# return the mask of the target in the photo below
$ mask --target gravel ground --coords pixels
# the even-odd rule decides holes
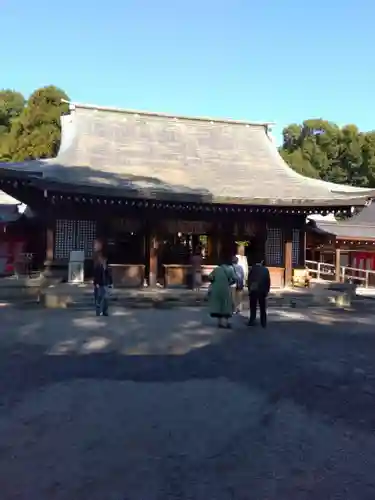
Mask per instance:
[[[375,496],[375,413],[375,341],[372,312],[358,314],[316,309],[308,310],[288,309],[271,311],[268,331],[246,328],[242,317],[235,318],[232,332],[217,330],[201,309],[161,310],[114,310],[110,318],[95,318],[90,312],[0,309],[0,474],[1,500],[40,500],[161,500],[174,499],[209,500],[301,500],[324,499],[373,500]]]

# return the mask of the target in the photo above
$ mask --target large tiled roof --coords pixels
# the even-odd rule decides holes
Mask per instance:
[[[57,158],[43,162],[30,162],[22,166],[8,165],[8,167],[35,171],[42,170],[44,179],[95,190],[104,189],[123,196],[136,192],[155,197],[162,193],[165,199],[169,195],[186,202],[188,197],[196,195],[213,202],[264,205],[336,206],[340,205],[363,204],[367,198],[375,196],[375,191],[334,184],[301,176],[288,167],[279,154],[269,132],[270,126],[265,123],[249,123],[236,121],[200,118],[191,118],[107,108],[76,104],[71,106],[71,114],[62,118],[62,144]]]

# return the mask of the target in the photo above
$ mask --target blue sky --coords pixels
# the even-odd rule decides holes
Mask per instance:
[[[342,124],[354,123],[364,130],[375,129],[374,93],[375,89],[375,33],[373,26],[375,3],[370,0],[317,0],[311,2],[272,0],[216,0],[108,0],[101,2],[82,0],[55,2],[44,0],[0,0],[2,43],[0,87],[15,88],[27,95],[37,87],[52,83],[64,89],[73,101],[181,114],[212,116],[277,122],[275,131],[278,136],[285,125],[309,118],[320,117]]]

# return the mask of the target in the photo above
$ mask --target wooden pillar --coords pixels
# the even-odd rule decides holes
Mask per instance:
[[[158,268],[158,242],[157,238],[155,234],[151,234],[149,240],[149,287],[156,287],[157,282]]]
[[[215,224],[215,225],[214,246],[215,244],[215,264],[220,264],[222,259],[223,245],[222,243],[223,237],[224,228],[222,222],[219,222]]]
[[[103,214],[98,214],[96,218],[96,235],[94,243],[94,256],[95,256],[101,253],[108,257],[108,247],[107,243],[109,238],[117,237],[116,231],[117,227],[117,218],[112,216],[108,224],[108,218]],[[110,262],[113,264],[116,262]]]
[[[348,253],[348,267],[353,267],[353,253],[349,248]]]
[[[210,234],[208,235],[207,236],[207,241],[206,258],[210,263],[213,257],[213,251],[214,247],[213,242],[213,236],[214,235]]]
[[[258,249],[257,251],[258,255],[257,260],[259,261],[264,260],[262,261],[266,262],[266,255],[267,233],[267,227],[265,222],[262,221],[258,224],[255,237],[258,242]]]
[[[199,236],[200,235],[194,234],[192,236],[192,252],[194,253],[198,247],[200,243]]]
[[[337,282],[341,281],[341,262],[340,247],[339,247],[336,242],[335,257],[335,279]]]
[[[47,263],[49,263],[53,261],[54,257],[54,232],[53,228],[51,224],[48,224],[46,230],[46,250],[45,259]]]
[[[306,256],[307,238],[307,234],[305,229],[300,229],[299,251],[298,264],[300,266],[305,266],[306,262]]]
[[[221,241],[221,261],[231,261],[231,257],[235,254],[234,231],[234,225],[232,221],[227,219],[223,221],[222,226],[222,231],[220,235]]]
[[[292,259],[293,255],[292,242],[293,244],[292,237],[292,227],[287,227],[284,231],[284,286],[286,287],[291,286],[292,282],[293,272],[293,261]]]
[[[48,276],[52,275],[52,266],[54,258],[54,237],[55,239],[54,229],[55,225],[53,221],[49,220],[46,220],[45,227],[45,248],[44,271],[44,276]]]

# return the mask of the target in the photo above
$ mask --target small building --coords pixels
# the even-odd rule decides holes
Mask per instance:
[[[118,283],[139,286],[146,280],[153,286],[158,280],[166,285],[186,283],[190,252],[198,246],[203,247],[207,272],[226,256],[234,254],[239,242],[245,243],[250,264],[261,259],[270,267],[273,287],[291,284],[293,267],[303,266],[305,259],[305,222],[307,214],[330,213],[350,214],[351,207],[360,207],[375,195],[375,191],[330,183],[305,177],[291,170],[280,156],[272,139],[270,124],[206,118],[190,118],[147,112],[140,112],[72,103],[70,114],[62,117],[62,139],[59,153],[55,159],[30,161],[20,164],[3,164],[0,170],[0,188],[25,203],[37,214],[45,235],[45,259],[54,268],[66,269],[71,250],[81,250],[85,252],[87,274],[95,251],[102,251],[107,254]]]
[[[366,206],[357,214],[345,220],[331,220],[319,219],[310,222],[307,239],[307,256],[309,260],[322,262],[336,265],[336,279],[340,279],[341,269],[344,267],[366,271],[375,271],[375,204],[371,203]],[[375,285],[375,276],[368,273],[372,285]],[[357,271],[356,272],[364,276],[364,274]]]
[[[26,206],[21,203],[17,200],[3,192],[0,191],[0,275],[4,275],[11,274],[15,271],[17,263],[25,259],[32,229],[32,224],[29,219],[30,213]]]

